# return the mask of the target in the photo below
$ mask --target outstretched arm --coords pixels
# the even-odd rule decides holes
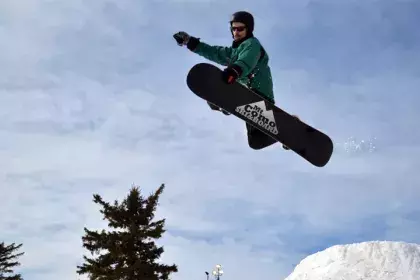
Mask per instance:
[[[200,38],[190,37],[187,45],[188,49],[197,54],[208,59],[209,60],[222,65],[225,66],[229,65],[230,61],[230,58],[232,50],[230,47],[218,46],[213,46],[203,42],[200,42]]]

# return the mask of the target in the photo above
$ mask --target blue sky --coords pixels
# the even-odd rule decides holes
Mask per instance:
[[[304,256],[336,244],[373,240],[395,240],[420,243],[419,172],[420,161],[419,98],[420,76],[420,33],[415,30],[420,24],[420,5],[418,1],[280,1],[276,0],[210,1],[57,1],[33,0],[19,6],[15,1],[1,1],[0,6],[0,188],[3,197],[0,209],[0,238],[6,242],[23,243],[22,272],[26,280],[76,279],[76,267],[85,252],[81,245],[82,227],[101,228],[106,225],[92,201],[92,193],[100,193],[106,200],[122,199],[133,184],[138,185],[148,194],[165,182],[166,187],[157,215],[166,217],[168,231],[160,243],[165,246],[164,262],[179,264],[179,271],[172,279],[199,279],[218,262],[225,266],[225,276],[240,279],[280,279],[287,276]],[[243,9],[253,12],[256,20],[256,34],[268,52],[274,79],[277,104],[330,135],[335,143],[334,156],[325,168],[317,168],[277,145],[257,152],[248,148],[243,124],[240,120],[210,111],[203,101],[188,90],[184,80],[189,68],[204,59],[176,45],[171,34],[183,30],[211,44],[230,45],[231,41],[228,25],[230,14]]]

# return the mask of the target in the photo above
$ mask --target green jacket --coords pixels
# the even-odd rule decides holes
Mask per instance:
[[[220,46],[212,46],[203,42],[200,42],[198,38],[190,37],[190,41],[187,46],[190,50],[199,55],[224,66],[230,66],[239,67],[241,74],[237,81],[239,83],[259,93],[269,100],[274,103],[273,85],[270,67],[268,65],[269,58],[265,51],[261,52],[263,49],[258,39],[254,37],[251,37],[245,40],[237,46],[228,47]],[[253,79],[248,79],[250,75],[254,75]],[[263,57],[260,59],[262,53]]]

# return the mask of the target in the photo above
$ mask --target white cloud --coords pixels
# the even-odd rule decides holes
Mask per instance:
[[[328,81],[324,75],[330,70],[319,63],[320,72],[314,72],[298,59],[298,55],[276,47],[287,42],[289,31],[299,36],[308,25],[311,9],[304,3],[282,4],[280,21],[276,19],[278,4],[269,1],[262,3],[249,1],[244,5],[251,10],[256,10],[259,34],[270,54],[278,104],[331,135],[338,145],[331,161],[325,168],[315,168],[292,152],[283,151],[280,144],[258,152],[248,148],[243,123],[235,118],[212,112],[203,101],[188,90],[184,78],[190,66],[203,59],[176,45],[172,33],[184,29],[210,43],[229,43],[230,39],[226,25],[230,12],[238,9],[237,2],[209,3],[130,2],[34,1],[22,5],[1,1],[0,55],[0,191],[6,199],[0,208],[0,231],[7,242],[24,242],[25,257],[22,261],[25,279],[75,279],[75,267],[85,251],[80,246],[83,226],[97,228],[104,224],[91,198],[94,192],[111,201],[125,196],[131,184],[139,184],[148,194],[164,182],[167,186],[158,214],[166,217],[169,230],[164,240],[165,258],[180,265],[180,272],[174,279],[205,276],[204,272],[220,261],[225,267],[226,275],[245,278],[274,278],[287,274],[291,266],[322,236],[330,237],[349,229],[349,225],[363,225],[367,219],[382,217],[387,237],[415,239],[412,233],[419,226],[405,215],[418,211],[416,202],[420,193],[416,190],[419,180],[415,168],[418,164],[418,135],[416,127],[418,97],[414,93],[420,80],[397,70],[368,77],[356,77],[354,85]],[[347,153],[343,144],[350,136],[361,140],[377,136],[375,153]],[[363,234],[366,230],[359,226],[351,231]],[[299,235],[308,236],[308,240],[294,240]],[[388,54],[398,58],[397,49]],[[302,56],[311,52],[302,48]]]

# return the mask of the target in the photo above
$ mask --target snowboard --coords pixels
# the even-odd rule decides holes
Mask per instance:
[[[333,142],[326,134],[305,123],[276,106],[264,98],[237,82],[230,84],[226,84],[222,79],[222,71],[217,67],[211,64],[205,63],[198,63],[191,68],[186,79],[187,85],[191,91],[201,98],[223,109],[275,139],[315,166],[322,167],[326,165],[330,159],[333,151]]]

